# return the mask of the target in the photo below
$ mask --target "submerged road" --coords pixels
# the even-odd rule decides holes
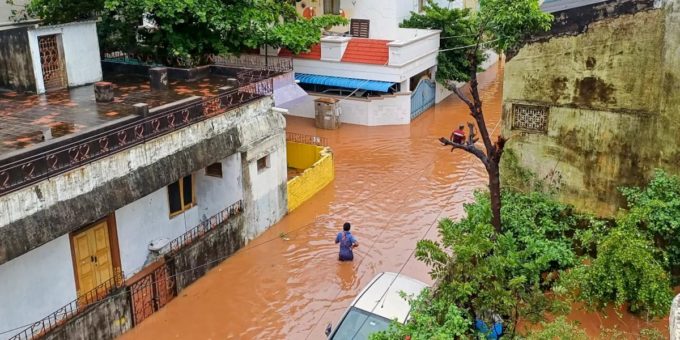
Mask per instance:
[[[335,155],[336,179],[329,186],[189,287],[165,307],[122,336],[127,339],[324,339],[324,327],[331,321],[334,325],[355,296],[378,272],[402,270],[406,274],[431,283],[426,266],[410,256],[418,240],[424,237],[437,238],[436,221],[442,217],[461,218],[462,204],[471,200],[473,192],[486,184],[487,176],[480,162],[461,150],[450,151],[440,145],[437,138],[449,135],[454,126],[472,120],[464,104],[454,96],[450,96],[407,126],[367,127],[346,124],[334,131],[315,129],[313,120],[288,116],[288,131],[326,137]],[[502,96],[502,65],[492,67],[479,78],[488,127],[493,130],[499,122]],[[353,223],[352,232],[360,243],[353,263],[338,263],[337,258],[338,247],[332,241],[345,220]]]

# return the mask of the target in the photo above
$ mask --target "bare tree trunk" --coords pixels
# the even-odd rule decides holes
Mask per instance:
[[[474,119],[477,125],[477,129],[481,135],[485,151],[478,149],[475,145],[476,140],[474,129],[470,126],[470,135],[469,142],[462,144],[455,143],[443,137],[439,140],[445,145],[452,146],[452,150],[456,148],[462,149],[476,156],[484,165],[487,171],[489,178],[489,186],[492,215],[491,223],[497,233],[502,233],[501,218],[501,199],[500,176],[499,165],[505,142],[505,138],[499,137],[496,143],[492,142],[491,136],[486,125],[483,112],[483,104],[479,94],[478,81],[476,73],[478,65],[477,52],[479,44],[470,55],[470,94],[473,98],[469,98],[458,89],[453,84],[449,84],[449,88],[453,92],[468,106],[471,115]]]
[[[500,179],[499,166],[497,162],[491,161],[487,170],[489,177],[489,184],[492,218],[491,222],[494,228],[497,233],[502,233],[501,218],[501,196]]]

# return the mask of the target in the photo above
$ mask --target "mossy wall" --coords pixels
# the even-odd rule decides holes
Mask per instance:
[[[617,188],[621,186],[642,185],[649,179],[654,168],[661,168],[675,174],[680,174],[680,2],[671,0],[657,8],[607,18],[587,24],[587,30],[552,37],[525,45],[506,65],[505,72],[503,118],[503,135],[510,138],[506,147],[516,155],[519,165],[535,173],[540,179],[556,172],[562,178],[558,198],[583,210],[610,217],[624,202]],[[535,104],[549,107],[547,133],[529,133],[512,129],[512,104]],[[503,171],[501,176],[509,176],[510,171]]]

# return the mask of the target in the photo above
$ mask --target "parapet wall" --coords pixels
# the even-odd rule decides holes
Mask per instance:
[[[311,198],[317,193],[334,180],[334,164],[333,155],[329,148],[320,146],[291,142],[287,142],[288,167],[304,170],[301,174],[288,181],[288,212],[292,211]]]

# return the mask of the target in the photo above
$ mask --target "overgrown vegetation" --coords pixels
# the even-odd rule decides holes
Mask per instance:
[[[102,52],[122,51],[148,62],[155,62],[172,66],[193,66],[206,63],[210,55],[228,52],[236,53],[266,45],[289,48],[294,53],[306,50],[312,45],[319,42],[324,27],[347,23],[346,19],[336,16],[322,16],[307,20],[298,15],[290,1],[276,0],[111,0],[85,1],[81,0],[32,0],[25,10],[15,14],[18,19],[33,17],[41,18],[45,23],[54,24],[101,17],[98,27]],[[144,20],[148,25],[142,27]]]
[[[433,292],[426,291],[413,301],[412,320],[406,325],[393,325],[388,331],[375,335],[374,339],[402,339],[406,336],[416,339],[473,338],[479,336],[473,326],[478,319],[492,325],[494,314],[502,318],[507,338],[524,337],[531,339],[556,338],[586,338],[579,326],[559,316],[567,314],[571,301],[579,301],[596,311],[609,306],[625,307],[630,311],[648,319],[662,317],[668,313],[672,297],[670,271],[680,263],[666,260],[672,238],[661,239],[658,230],[672,230],[675,226],[675,204],[680,192],[680,179],[658,170],[647,187],[621,190],[629,200],[629,210],[623,210],[616,221],[603,220],[575,212],[570,206],[556,202],[547,194],[536,192],[526,194],[511,190],[503,191],[503,232],[494,239],[489,194],[477,193],[474,202],[465,205],[466,217],[456,222],[446,218],[439,222],[440,241],[423,240],[417,244],[416,257],[431,267],[431,275],[439,284]],[[536,325],[529,334],[520,334],[517,325],[520,320]],[[646,330],[638,336],[647,339],[658,339],[658,332]],[[622,333],[615,330],[606,330],[606,334],[615,338]]]

